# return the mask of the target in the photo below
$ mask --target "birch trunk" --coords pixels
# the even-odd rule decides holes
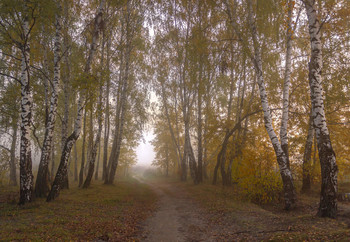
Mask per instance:
[[[107,75],[106,86],[106,102],[105,115],[104,134],[103,155],[103,163],[102,180],[105,180],[107,176],[107,170],[108,150],[109,141],[110,123],[110,119],[109,115],[110,109],[109,103],[110,83],[110,57],[111,41],[111,37],[109,34],[107,44],[107,58],[106,62],[108,77]]]
[[[74,129],[73,133],[66,139],[65,147],[64,145],[59,166],[52,186],[47,198],[47,202],[49,202],[54,199],[58,197],[64,181],[66,177],[68,166],[68,162],[70,154],[72,148],[79,136],[81,131],[81,124],[83,113],[83,106],[82,104],[83,98],[79,96],[77,112],[77,117],[75,121]]]
[[[130,19],[131,11],[130,4],[128,0],[126,11],[127,10],[125,24],[126,22],[126,39],[125,64],[124,69],[121,74],[122,80],[121,92],[120,103],[120,115],[119,120],[117,120],[116,130],[116,134],[114,138],[112,150],[109,161],[110,165],[110,169],[107,180],[105,180],[105,184],[113,184],[115,177],[116,172],[119,161],[120,151],[122,143],[125,120],[125,114],[127,110],[128,94],[128,88],[129,74],[130,62],[132,47],[132,39],[133,37],[131,32]]]
[[[90,112],[89,125],[89,134],[88,138],[87,153],[87,159],[86,165],[84,169],[84,174],[86,177],[89,168],[90,162],[93,146],[94,137],[93,124],[93,104],[91,104]]]
[[[52,185],[52,183],[54,179],[55,163],[55,148],[53,145],[51,152],[51,173],[50,182]]]
[[[290,168],[289,160],[288,137],[288,124],[289,102],[289,92],[291,73],[291,68],[292,46],[292,14],[293,8],[291,0],[289,0],[288,3],[287,29],[287,34],[286,32],[287,37],[286,52],[285,73],[284,77],[283,98],[283,107],[281,124],[280,133],[280,137],[281,145],[282,149],[285,154],[287,159],[287,164]]]
[[[109,92],[110,82],[109,77],[107,81],[106,100],[105,119],[104,135],[103,152],[103,165],[102,178],[103,180],[106,179],[107,175],[107,165],[108,155],[109,137],[110,126],[109,109]]]
[[[63,57],[64,59],[65,67],[66,71],[65,69],[64,75],[62,79],[64,86],[63,85],[64,101],[64,114],[62,122],[62,127],[61,148],[61,152],[63,152],[63,149],[67,139],[69,130],[69,106],[71,93],[71,89],[70,82],[71,76],[70,59],[67,51]],[[63,27],[64,31],[63,44],[65,51],[69,48],[70,43],[69,42],[68,30],[69,26],[69,13],[68,4],[65,0],[64,3],[64,23]],[[69,188],[68,173],[65,175],[64,182],[62,188],[66,188],[67,189]]]
[[[191,162],[189,158],[189,145],[190,141],[189,132],[189,123],[187,98],[186,85],[184,79],[183,80],[183,93],[182,102],[183,116],[185,137],[184,146],[184,151],[182,160],[181,165],[181,180],[186,182],[187,178],[187,162]],[[192,168],[190,164],[190,173],[193,179],[194,178],[191,167]]]
[[[65,53],[63,57],[64,59],[65,71],[62,79],[63,83],[64,103],[64,114],[62,122],[62,128],[61,147],[61,151],[62,151],[68,136],[68,132],[69,110],[70,88],[69,81],[70,83],[70,77],[71,73],[70,68],[69,57],[68,53]],[[63,47],[65,50],[68,49],[69,43],[68,29],[69,21],[68,4],[64,0],[64,22],[63,27],[64,31],[63,40]]]
[[[45,129],[45,133],[41,156],[40,160],[38,173],[35,186],[35,195],[38,197],[42,197],[46,196],[50,189],[49,184],[49,161],[51,153],[53,137],[53,133],[54,131],[56,118],[58,98],[58,90],[60,78],[60,65],[61,43],[61,14],[57,13],[55,18],[55,25],[56,31],[55,35],[54,52],[54,75],[52,85],[52,91],[50,101],[50,109],[48,115]],[[59,5],[59,9],[61,8]]]
[[[77,186],[81,187],[83,183],[84,175],[85,157],[86,135],[86,115],[87,111],[85,108],[84,113],[84,118],[83,123],[84,121],[83,128],[83,137],[82,146],[82,150],[81,157],[82,155],[81,164],[79,175],[79,185]]]
[[[74,181],[78,181],[78,160],[77,153],[76,142],[74,145]]]
[[[59,167],[56,176],[49,194],[47,198],[47,202],[48,202],[58,197],[63,184],[63,182],[67,174],[68,162],[71,151],[72,148],[79,136],[81,131],[81,127],[83,112],[83,102],[84,98],[83,94],[80,94],[77,106],[77,115],[74,126],[74,130],[72,134],[68,137],[63,148]],[[89,52],[89,55],[85,66],[84,73],[90,73],[91,65],[92,60],[96,51],[99,34],[100,29],[102,25],[102,16],[105,4],[105,0],[102,0],[96,15],[95,20],[93,32],[92,41]]]
[[[202,134],[202,128],[203,124],[202,117],[202,95],[201,91],[202,85],[201,86],[202,78],[202,69],[201,67],[200,74],[198,88],[197,100],[198,110],[198,116],[197,120],[198,126],[197,132],[198,152],[198,160],[197,179],[198,183],[201,183],[203,180],[203,153]]]
[[[194,184],[198,184],[198,174],[197,167],[193,150],[191,143],[190,136],[189,131],[190,133],[189,124],[189,116],[187,116],[185,119],[185,147],[187,158],[189,163],[190,173],[192,179],[194,183]],[[188,113],[186,114],[188,115]]]
[[[162,94],[162,98],[163,104],[165,111],[165,113],[167,120],[168,127],[170,132],[174,149],[176,153],[177,161],[179,169],[181,166],[181,160],[180,156],[181,153],[179,145],[177,142],[171,122],[166,97],[165,91],[164,82],[161,82]]]
[[[99,172],[100,157],[101,155],[101,142],[99,142],[98,149],[97,162],[95,174],[95,180],[98,180]]]
[[[308,133],[306,141],[304,154],[303,158],[302,175],[303,173],[302,187],[301,192],[303,193],[307,193],[311,188],[311,178],[310,174],[311,170],[311,162],[312,146],[314,138],[314,130],[312,118],[312,112],[310,113],[309,124]]]
[[[84,183],[83,188],[87,188],[89,187],[94,173],[95,163],[97,153],[97,149],[99,146],[101,137],[102,129],[102,113],[99,111],[103,109],[102,98],[103,92],[103,88],[101,73],[99,74],[100,86],[99,95],[97,107],[98,119],[98,129],[95,142],[93,142],[93,138],[92,133],[90,135],[92,136],[92,140],[91,142],[93,143],[90,155],[89,163],[89,167],[86,179]],[[103,33],[101,53],[102,51],[100,66],[101,64],[101,70],[103,69],[104,65],[104,55],[105,37]],[[91,125],[93,121],[93,116],[91,114]],[[93,131],[92,128],[92,124],[91,127],[91,132]],[[96,169],[96,172],[98,172],[98,169]],[[91,108],[91,112],[92,114],[92,110]]]
[[[119,158],[122,141],[123,132],[125,120],[125,116],[127,101],[128,76],[129,61],[129,57],[130,53],[127,54],[127,55],[125,75],[123,83],[121,102],[121,110],[119,124],[117,127],[116,134],[113,147],[112,146],[112,151],[110,155],[110,163],[111,165],[107,181],[104,182],[107,184],[113,184],[117,167],[118,165]]]
[[[102,115],[99,115],[98,122],[98,130],[95,142],[94,141],[90,156],[89,163],[89,167],[86,179],[83,185],[83,188],[88,188],[90,185],[92,177],[94,173],[95,162],[96,158],[98,145],[99,145],[102,131]],[[98,110],[101,110],[102,106],[102,86],[100,89],[100,94],[99,101]]]
[[[326,121],[324,106],[324,100],[322,84],[322,77],[321,73],[322,67],[322,49],[320,31],[321,26],[317,17],[315,1],[311,0],[304,0],[308,20],[311,48],[311,58],[309,64],[309,77],[310,93],[312,105],[312,116],[317,140],[317,144],[321,167],[321,174],[322,180],[320,202],[318,211],[318,215],[322,217],[328,217],[335,218],[337,214],[337,175],[338,171],[335,154],[331,142],[329,132]]]
[[[226,154],[227,147],[229,138],[230,138],[229,131],[229,129],[226,125],[225,135],[224,139],[222,143],[220,152],[218,153],[216,166],[215,166],[213,175],[213,179],[212,184],[215,185],[217,181],[217,175],[218,169],[220,166],[220,170],[223,184],[225,184],[226,178],[225,166]],[[229,123],[232,111],[233,92],[234,90],[234,82],[233,69],[231,69],[230,91],[227,109],[227,118],[226,123],[228,124]]]
[[[122,109],[121,98],[123,89],[124,65],[124,58],[125,52],[121,50],[120,57],[119,72],[119,76],[117,92],[117,96],[116,98],[117,102],[115,122],[115,130],[113,140],[112,147],[109,158],[108,165],[106,169],[104,180],[104,184],[109,184],[109,179],[111,167],[116,155],[118,143],[120,119],[121,109]],[[124,19],[122,19],[121,25],[120,46],[124,41],[125,30],[124,25]],[[107,154],[106,152],[106,156],[107,158]]]
[[[203,173],[204,179],[209,179],[207,168],[209,162],[208,159],[208,142],[209,140],[207,136],[209,127],[209,120],[208,115],[205,115],[204,126],[204,141],[203,167]],[[208,113],[212,110],[210,110],[211,105],[210,92],[210,85],[207,85],[205,97],[205,103],[206,101],[205,107],[206,113]]]
[[[12,139],[10,153],[10,159],[9,163],[10,171],[10,185],[13,186],[17,186],[17,182],[16,167],[16,159],[15,155],[17,139],[17,135],[18,129],[17,120],[14,120],[13,123],[12,127],[13,129]]]
[[[263,108],[265,127],[266,129],[272,144],[276,155],[283,183],[284,198],[286,210],[293,208],[295,205],[296,200],[296,196],[294,184],[292,174],[289,167],[288,162],[288,157],[284,152],[279,141],[275,132],[272,125],[272,119],[269,106],[268,99],[265,87],[265,81],[263,76],[263,72],[261,54],[260,47],[258,42],[256,25],[253,20],[253,16],[252,1],[250,0],[248,1],[249,9],[249,23],[252,35],[254,47],[254,56],[253,58],[254,66],[258,80],[257,79],[259,88],[262,110]]]
[[[225,183],[223,183],[224,185],[229,186],[232,184],[232,167],[234,160],[240,156],[242,152],[242,148],[240,140],[242,139],[241,134],[243,129],[239,128],[234,138],[234,151],[232,151],[229,160],[229,164],[227,168],[226,175]],[[243,110],[243,106],[245,98],[246,86],[246,60],[244,55],[243,60],[243,80],[240,79],[239,84],[237,99],[236,114],[236,123],[240,122]],[[249,111],[249,107],[248,105],[248,109]],[[233,60],[233,55],[232,58]]]
[[[23,43],[21,47],[22,56],[21,65],[21,130],[20,153],[20,195],[19,204],[22,205],[32,200],[33,181],[32,166],[31,148],[30,139],[31,121],[32,115],[32,96],[30,84],[29,70],[30,62],[30,55],[29,34],[29,19],[25,14],[23,22]],[[25,4],[27,6],[27,0]]]
[[[167,142],[165,147],[166,157],[166,177],[170,176],[169,175],[169,149],[168,144]]]

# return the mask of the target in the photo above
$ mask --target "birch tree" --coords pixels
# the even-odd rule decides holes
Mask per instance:
[[[315,134],[317,139],[317,145],[321,167],[321,176],[322,180],[320,202],[318,211],[318,215],[322,217],[328,217],[335,218],[337,214],[337,175],[338,171],[335,154],[333,150],[325,115],[323,90],[322,85],[322,54],[321,31],[321,26],[317,16],[316,3],[314,0],[304,0],[308,21],[311,50],[311,56],[309,64],[309,77],[310,93],[312,105],[312,118],[315,130]]]
[[[311,161],[312,149],[314,137],[314,128],[312,118],[312,112],[310,112],[310,115],[308,127],[308,131],[306,141],[304,154],[303,159],[302,174],[303,178],[302,183],[302,187],[301,192],[305,193],[311,190]]]
[[[107,166],[108,154],[108,150],[110,131],[110,99],[109,101],[110,95],[110,62],[111,42],[111,33],[110,33],[107,38],[108,38],[107,43],[107,48],[106,67],[107,77],[106,82],[105,101],[104,126],[103,150],[102,169],[103,170],[102,175],[102,180],[105,180],[107,175]]]
[[[102,117],[103,103],[102,97],[103,93],[103,78],[101,73],[104,67],[104,55],[105,49],[104,51],[105,41],[105,37],[103,34],[101,52],[100,71],[98,75],[99,77],[99,93],[97,107],[98,123],[98,127],[97,134],[94,142],[92,137],[92,147],[89,159],[89,166],[87,176],[83,185],[83,188],[88,188],[90,185],[93,174],[94,174],[95,162],[97,154],[97,150],[100,143],[102,130],[102,125],[103,121]],[[92,122],[92,119],[89,121]]]
[[[56,117],[58,98],[58,90],[60,78],[61,40],[61,6],[59,2],[57,2],[58,8],[55,19],[55,28],[56,30],[54,44],[54,74],[52,84],[52,89],[50,103],[50,109],[48,114],[46,123],[44,141],[43,140],[42,151],[40,161],[39,168],[36,180],[35,189],[35,196],[40,197],[46,196],[49,190],[49,161],[51,153],[53,136],[54,132]]]
[[[140,115],[143,108],[140,109],[140,103],[136,102],[143,102],[142,106],[147,106],[147,99],[144,95],[146,90],[141,89],[146,87],[145,83],[139,82],[141,81],[138,77],[140,75],[147,79],[147,77],[137,69],[135,65],[138,60],[139,66],[144,70],[141,72],[148,72],[142,68],[145,64],[143,57],[145,50],[142,46],[144,44],[143,39],[144,30],[142,26],[144,19],[145,10],[142,1],[130,1],[132,0],[126,2],[125,6],[120,13],[121,28],[120,45],[121,49],[119,57],[119,67],[118,92],[116,96],[115,128],[112,147],[110,154],[105,181],[105,184],[112,184],[114,181],[119,161],[119,157],[121,153],[121,149],[124,140],[126,143],[126,132],[133,126],[133,122],[138,122],[142,126],[143,121],[147,120],[147,116]],[[130,121],[130,113],[134,114],[133,118],[135,121]],[[133,113],[132,107],[137,109],[136,113]],[[136,119],[142,116],[142,120]],[[137,11],[132,10],[137,8]]]
[[[32,162],[32,158],[30,136],[31,130],[32,108],[32,95],[30,81],[30,32],[32,28],[34,23],[30,23],[29,14],[30,14],[29,1],[24,1],[24,9],[22,27],[23,31],[21,35],[21,43],[20,47],[21,55],[21,91],[21,128],[20,151],[20,195],[19,204],[23,205],[24,204],[32,200],[33,185]]]
[[[256,24],[254,20],[253,4],[252,0],[248,0],[248,23],[249,25],[253,43],[253,50],[251,55],[250,50],[248,46],[244,43],[237,25],[235,18],[234,12],[232,12],[231,8],[227,0],[225,0],[226,9],[232,26],[241,43],[243,44],[245,50],[247,50],[254,66],[258,84],[262,109],[263,110],[265,127],[270,139],[276,155],[279,168],[283,183],[284,198],[285,204],[285,209],[290,209],[294,207],[296,200],[296,196],[294,184],[292,174],[289,165],[287,154],[283,150],[280,142],[274,130],[272,123],[271,109],[269,103],[265,85],[265,79],[263,74],[263,70],[261,50],[260,44],[258,38],[258,34]],[[235,1],[235,8],[237,5],[237,1]]]
[[[65,143],[62,153],[59,167],[57,172],[50,192],[47,198],[48,202],[58,197],[60,191],[65,177],[66,178],[68,161],[72,147],[78,138],[80,134],[81,130],[81,124],[83,113],[83,109],[84,94],[80,92],[80,94],[77,106],[77,116],[74,125],[74,130],[72,134],[68,137]],[[97,44],[99,36],[100,30],[102,26],[103,19],[102,18],[105,5],[105,0],[101,0],[100,4],[95,17],[94,22],[92,41],[90,46],[88,58],[87,58],[84,70],[85,73],[90,73],[91,69],[92,62],[97,48]]]

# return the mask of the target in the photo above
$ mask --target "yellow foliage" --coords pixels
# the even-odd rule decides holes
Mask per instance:
[[[241,193],[246,197],[253,202],[260,203],[268,203],[274,201],[279,201],[281,197],[282,187],[282,181],[279,173],[274,154],[272,148],[266,147],[262,149],[247,149],[244,154],[240,162],[237,162],[237,166],[234,170],[234,177],[238,182],[238,187]]]

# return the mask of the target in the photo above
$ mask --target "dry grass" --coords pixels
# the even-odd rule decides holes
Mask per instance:
[[[125,181],[119,181],[114,185],[104,185],[100,182],[96,182],[88,189],[82,189],[76,188],[76,184],[71,185],[71,189],[63,191],[58,199],[52,202],[48,203],[43,199],[37,199],[33,202],[24,206],[19,206],[15,203],[18,199],[17,191],[12,188],[2,189],[0,197],[0,241],[25,240],[43,241],[52,240],[92,240],[96,239],[111,240],[133,240],[133,236],[137,233],[137,224],[146,217],[153,208],[156,200],[155,194],[146,186],[132,179]]]
[[[261,240],[284,241],[313,241],[326,240],[347,241],[350,237],[350,203],[339,203],[339,215],[337,219],[321,218],[316,216],[319,199],[317,189],[314,189],[310,195],[306,195],[298,194],[298,204],[296,209],[292,211],[287,211],[283,210],[283,204],[279,203],[260,205],[254,204],[246,200],[238,193],[231,188],[224,188],[220,185],[216,186],[205,184],[195,186],[190,183],[179,183],[176,185],[181,186],[191,194],[192,198],[199,202],[208,212],[208,218],[212,226],[216,227],[218,240],[229,240],[234,238],[236,240]]]

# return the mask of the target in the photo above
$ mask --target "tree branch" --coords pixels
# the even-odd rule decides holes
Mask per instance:
[[[21,84],[21,81],[17,78],[7,74],[0,72],[0,75],[8,77],[15,80],[20,84]]]
[[[41,150],[42,150],[42,145],[40,143],[39,139],[36,134],[36,131],[37,129],[33,122],[31,120],[31,122],[33,129],[33,135],[36,140],[38,145]]]
[[[11,150],[8,148],[0,144],[0,148],[2,148],[10,153],[11,153]]]

